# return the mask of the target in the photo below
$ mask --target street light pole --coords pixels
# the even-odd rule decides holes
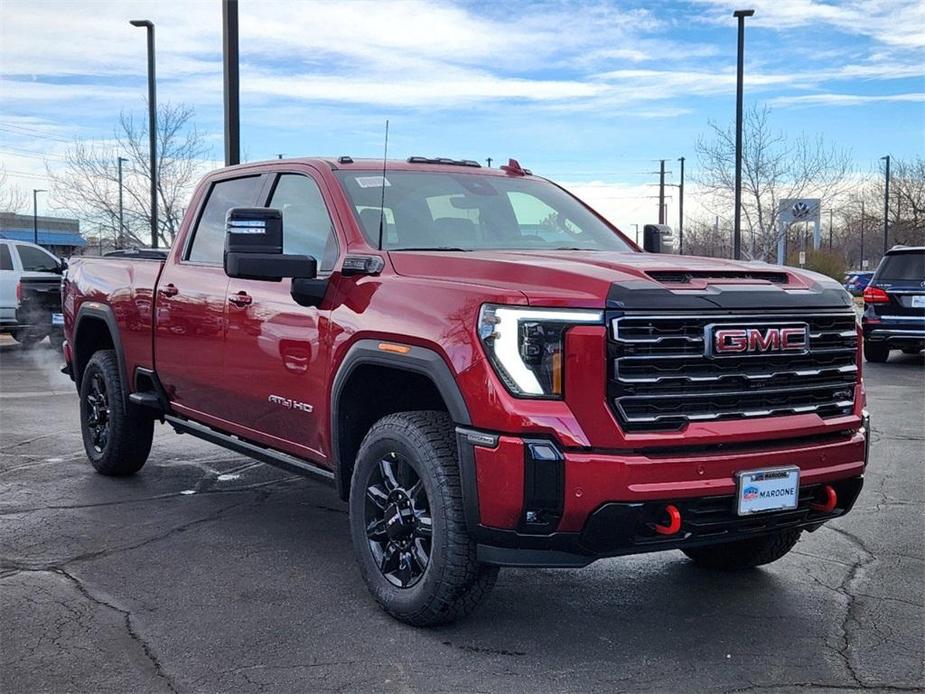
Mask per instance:
[[[118,171],[119,199],[119,229],[118,246],[120,249],[124,248],[124,225],[123,202],[123,163],[129,160],[120,156],[117,157]]]
[[[33,189],[33,243],[38,245],[37,213],[37,194],[40,192],[48,192],[44,189]]]
[[[678,221],[679,233],[679,254],[683,254],[684,244],[684,174],[684,169],[685,157],[679,157],[680,167],[679,203],[679,217]]]
[[[741,170],[742,148],[743,111],[744,51],[745,18],[754,15],[755,10],[738,10],[732,14],[738,21],[737,79],[736,102],[735,172],[734,228],[733,254],[735,259],[741,259],[741,181],[742,177]]]
[[[884,205],[883,245],[883,252],[885,256],[888,249],[888,235],[889,213],[889,201],[890,179],[890,168],[891,158],[889,154],[880,158],[885,161],[885,182]]]
[[[150,212],[151,244],[152,248],[158,248],[157,197],[157,189],[158,185],[157,176],[156,145],[157,136],[155,50],[154,24],[149,20],[131,20],[130,24],[136,27],[145,27],[147,35],[148,89],[150,182]]]

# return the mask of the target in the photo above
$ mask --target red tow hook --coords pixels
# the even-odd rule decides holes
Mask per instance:
[[[670,520],[668,525],[655,524],[654,528],[657,533],[664,535],[672,535],[677,533],[681,528],[681,514],[679,510],[676,506],[670,504],[665,506],[664,510]]]
[[[835,509],[837,502],[837,495],[833,487],[829,485],[823,485],[820,489],[817,495],[817,499],[822,499],[822,501],[818,501],[810,504],[811,510],[824,513],[830,513]]]

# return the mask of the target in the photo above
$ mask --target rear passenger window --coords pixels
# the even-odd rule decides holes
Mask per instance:
[[[12,260],[9,248],[6,244],[0,244],[0,270],[13,270]]]
[[[41,249],[30,246],[21,245],[17,245],[17,249],[20,259],[24,271],[41,272],[56,272],[59,267],[58,259]]]
[[[261,176],[247,177],[217,182],[212,187],[204,209],[194,233],[192,243],[186,257],[190,261],[201,263],[221,265],[223,260],[225,233],[225,220],[228,210],[235,207],[252,207],[257,205],[257,197],[260,190]]]

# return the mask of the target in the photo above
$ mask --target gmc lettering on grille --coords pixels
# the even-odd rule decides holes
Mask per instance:
[[[809,345],[808,326],[776,327],[731,327],[706,325],[705,343],[708,356],[726,356],[782,352],[807,352]]]

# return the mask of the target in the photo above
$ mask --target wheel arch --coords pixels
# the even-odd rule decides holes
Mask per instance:
[[[447,363],[435,350],[413,345],[403,345],[409,351],[400,353],[380,350],[381,339],[362,339],[351,346],[336,373],[331,389],[331,445],[337,491],[342,500],[348,498],[355,456],[363,437],[373,423],[386,414],[414,409],[444,409],[458,426],[471,424],[468,408],[451,370]],[[395,390],[387,403],[381,396],[394,386]],[[358,398],[370,392],[372,397]],[[420,406],[408,407],[409,402]],[[353,407],[359,403],[359,410]]]

